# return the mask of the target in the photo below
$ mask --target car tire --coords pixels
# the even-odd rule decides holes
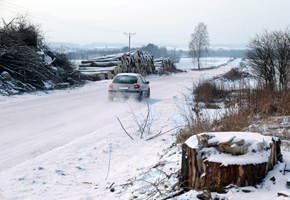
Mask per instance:
[[[137,100],[140,102],[142,101],[142,95],[143,95],[141,91],[140,93]]]
[[[150,89],[148,89],[146,98],[149,99],[150,97]]]

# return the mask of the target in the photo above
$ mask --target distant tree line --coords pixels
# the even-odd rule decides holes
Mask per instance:
[[[113,48],[115,49],[103,49],[86,50],[82,50],[80,49],[68,52],[67,55],[69,59],[79,59],[83,60],[92,58],[111,54],[124,53],[129,51],[129,47],[125,47],[121,49]],[[163,57],[166,58],[170,58],[176,62],[179,62],[180,57],[185,53],[181,50],[175,51],[177,50],[172,49],[168,50],[165,46],[161,47],[158,46],[151,43],[148,44],[148,45],[137,48],[131,48],[131,51],[137,50],[137,49],[151,53],[154,57],[155,58],[159,58]]]
[[[242,58],[246,58],[247,56],[247,49],[233,49],[229,50],[223,49],[220,49],[216,50],[209,50],[208,55],[210,57],[225,57]]]
[[[71,59],[85,60],[100,56],[108,55],[113,54],[128,52],[128,47],[125,47],[121,49],[114,48],[112,49],[104,49],[106,48],[89,50],[78,49],[74,49],[66,53],[68,58]],[[189,55],[189,51],[184,50],[180,50],[168,49],[165,47],[158,47],[158,46],[151,43],[149,45],[143,46],[139,48],[131,48],[132,50],[136,50],[138,49],[146,51],[150,53],[155,57],[153,58],[158,58],[163,57],[165,58],[170,57],[173,61],[175,57],[175,63],[179,62],[180,58],[182,57],[186,57]],[[242,58],[246,58],[247,54],[246,56],[247,51],[246,49],[230,50],[223,49],[213,50],[209,49],[211,50],[208,50],[208,56],[211,57],[225,57]]]

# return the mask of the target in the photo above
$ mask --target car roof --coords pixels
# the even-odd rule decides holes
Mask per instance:
[[[140,74],[134,73],[120,73],[115,76],[123,75],[136,76],[142,76]]]

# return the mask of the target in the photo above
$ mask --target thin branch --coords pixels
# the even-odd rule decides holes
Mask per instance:
[[[141,123],[137,122],[142,120],[138,119],[140,118],[137,119],[137,116],[134,112],[131,106],[128,104],[129,107],[131,111],[130,115],[131,113],[133,115],[133,119],[134,121],[137,125],[139,129],[138,131],[142,130],[141,129]]]
[[[185,192],[184,189],[181,189],[175,192],[171,193],[168,195],[159,199],[160,200],[166,200],[180,195],[184,193]]]
[[[154,139],[165,134],[178,128],[180,128],[180,126],[176,127],[175,127],[169,130],[162,133],[161,134],[161,130],[157,135],[155,135],[145,140],[148,141]]]
[[[133,137],[132,138],[128,132],[127,132],[119,118],[116,116],[116,117],[120,124],[123,129],[128,136],[133,140],[134,140]]]
[[[149,102],[147,100],[147,114],[144,125],[142,128],[141,135],[141,139],[143,136],[143,134],[148,122],[149,117],[151,110]]]
[[[140,179],[140,181],[143,181],[150,184],[150,185],[154,186],[161,196],[163,195],[159,189],[158,186],[159,182],[157,183],[152,183],[143,179]]]

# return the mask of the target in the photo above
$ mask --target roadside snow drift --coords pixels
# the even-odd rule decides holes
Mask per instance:
[[[0,97],[0,199],[109,199],[126,199],[126,188],[127,180],[147,170],[158,162],[160,156],[175,140],[174,130],[152,140],[145,140],[161,132],[165,132],[173,129],[172,118],[176,117],[179,112],[176,106],[180,101],[182,94],[187,93],[192,86],[193,81],[208,79],[226,72],[239,64],[240,60],[236,60],[231,63],[216,69],[204,71],[197,71],[166,76],[150,76],[146,78],[150,81],[151,93],[151,98],[149,102],[154,108],[154,121],[149,134],[144,135],[142,140],[138,134],[138,128],[133,118],[132,109],[138,118],[146,117],[147,107],[146,100],[139,103],[134,100],[109,102],[107,98],[107,90],[111,81],[107,80],[90,83],[81,88],[53,91],[49,93],[42,93],[19,95],[8,97]],[[115,117],[120,119],[124,127],[134,140],[127,136]],[[114,192],[110,191],[112,184],[115,188]]]

